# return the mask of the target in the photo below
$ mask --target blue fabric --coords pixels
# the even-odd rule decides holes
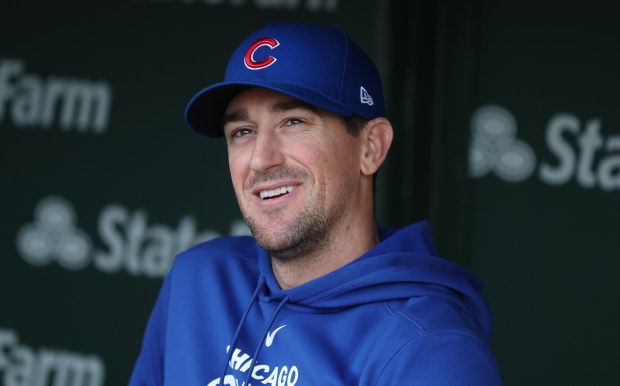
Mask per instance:
[[[227,64],[224,81],[208,86],[196,94],[187,105],[185,113],[186,123],[196,131],[212,136],[223,136],[221,124],[225,108],[233,97],[245,87],[257,86],[280,92],[340,116],[357,115],[367,120],[385,116],[385,108],[381,77],[374,63],[344,31],[338,28],[300,23],[274,23],[257,30],[244,40],[233,53]]]
[[[400,230],[381,229],[382,242],[358,259],[336,271],[289,290],[280,290],[272,273],[268,255],[249,237],[222,238],[199,245],[179,255],[166,278],[146,330],[142,349],[129,385],[273,385],[407,385],[430,386],[501,385],[498,369],[488,345],[491,328],[491,315],[486,301],[480,293],[480,282],[468,271],[449,261],[436,257],[427,223],[418,223]]]

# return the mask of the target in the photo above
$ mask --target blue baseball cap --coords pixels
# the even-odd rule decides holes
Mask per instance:
[[[322,109],[344,117],[356,115],[368,120],[385,116],[385,109],[381,78],[373,62],[350,38],[344,31],[338,28],[296,23],[275,23],[256,31],[243,41],[233,54],[227,65],[224,81],[204,88],[191,99],[185,110],[185,120],[190,127],[203,134],[215,137],[223,135],[223,116],[230,101],[240,92],[251,87],[261,87],[283,93]]]

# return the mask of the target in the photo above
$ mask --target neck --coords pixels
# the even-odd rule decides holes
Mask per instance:
[[[374,219],[371,215],[368,221],[354,221],[344,222],[345,226],[330,233],[330,237],[318,247],[297,256],[293,259],[281,259],[275,256],[271,258],[273,272],[282,290],[292,288],[332,272],[353,261],[379,243],[380,239],[377,227]]]

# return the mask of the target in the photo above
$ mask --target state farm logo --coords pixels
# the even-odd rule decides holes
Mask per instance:
[[[101,386],[105,385],[106,369],[105,364],[99,355],[82,353],[48,347],[33,347],[20,342],[18,332],[14,330],[0,327],[0,385],[12,386],[27,385],[84,386]]]
[[[481,177],[492,171],[499,177],[510,182],[517,182],[527,179],[533,172],[536,161],[536,157],[530,146],[516,138],[517,124],[511,113],[499,106],[489,105],[478,109],[471,118],[472,140],[470,147],[470,175],[474,177]]]
[[[76,215],[72,206],[65,199],[58,197],[46,197],[35,207],[34,222],[23,227],[19,232],[17,238],[17,244],[18,250],[23,258],[32,265],[41,266],[46,265],[55,260],[66,269],[74,270],[84,268],[88,263],[92,248],[90,239],[86,233],[76,227]]]
[[[102,134],[107,130],[112,103],[112,89],[106,81],[93,81],[72,77],[54,75],[46,77],[26,72],[24,61],[17,59],[0,59],[0,122],[9,121],[16,127],[23,128],[49,129],[53,126],[57,126],[63,131],[75,131],[81,133],[89,133]]]
[[[98,241],[103,247],[98,249],[91,240],[91,237],[78,227],[76,211],[69,201],[61,197],[50,196],[41,200],[36,206],[34,212],[34,221],[24,226],[18,231],[16,243],[18,252],[25,261],[34,266],[45,266],[55,262],[64,268],[70,270],[80,270],[92,264],[97,269],[105,273],[114,273],[124,270],[131,275],[161,278],[166,274],[176,254],[196,244],[221,236],[217,231],[211,230],[197,231],[197,220],[191,215],[182,216],[176,228],[161,224],[149,224],[147,211],[141,210],[132,211],[119,204],[109,204],[102,209],[97,219]],[[250,235],[249,229],[241,219],[232,221],[230,228],[230,235]]]
[[[598,188],[603,191],[620,191],[620,135],[610,135],[606,137],[601,133],[602,121],[598,118],[593,118],[583,122],[573,114],[559,113],[551,117],[544,131],[546,150],[552,156],[551,160],[542,159],[537,167],[537,157],[530,145],[517,138],[517,123],[512,114],[503,107],[495,105],[486,105],[475,111],[471,120],[472,135],[470,144],[469,173],[472,178],[481,178],[491,172],[504,181],[514,183],[524,181],[536,174],[543,183],[550,185],[564,185],[572,181],[581,187],[587,189]]]

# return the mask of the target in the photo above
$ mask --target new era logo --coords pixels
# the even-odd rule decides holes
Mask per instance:
[[[360,88],[360,101],[362,104],[366,104],[370,106],[371,106],[374,104],[373,99],[367,91],[362,85]]]

